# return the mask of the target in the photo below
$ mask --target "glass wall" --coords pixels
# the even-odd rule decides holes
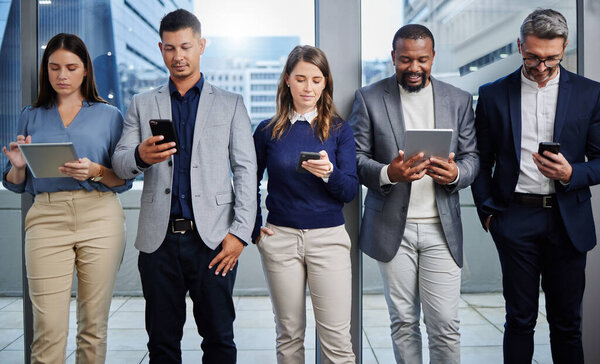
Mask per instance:
[[[20,1],[16,0],[0,0],[0,147],[7,146],[11,141],[16,140],[17,128],[18,121],[21,109],[21,78],[20,45],[21,41],[20,32]],[[8,160],[3,153],[0,156],[0,170],[4,171],[4,168]]]
[[[207,47],[202,59],[201,67],[208,81],[225,89],[242,95],[254,129],[262,120],[272,117],[276,110],[275,97],[279,80],[287,55],[296,45],[303,44],[315,45],[314,1],[308,0],[285,2],[274,0],[247,1],[239,0],[231,0],[218,2],[206,0],[196,0],[196,13],[203,25],[203,35],[207,40]]]
[[[158,1],[128,0],[100,0],[90,1],[68,0],[43,1],[38,4],[39,59],[48,40],[57,33],[64,32],[77,34],[83,39],[87,46],[93,61],[100,96],[119,108],[124,115],[133,95],[150,89],[166,82],[169,73],[163,63],[158,46],[160,40],[158,30],[160,19],[167,13],[178,8],[183,8],[193,12],[193,3],[188,0]]]
[[[576,48],[576,0],[545,0],[525,1],[515,0],[376,0],[362,3],[363,85],[367,85],[393,74],[390,52],[392,39],[396,30],[405,24],[418,23],[426,26],[434,33],[436,54],[432,72],[433,76],[475,94],[479,86],[503,76],[517,69],[522,62],[516,44],[520,25],[526,16],[536,8],[552,8],[562,13],[567,19],[570,31],[567,51],[562,64],[568,70],[576,73]],[[381,9],[390,9],[384,13]]]

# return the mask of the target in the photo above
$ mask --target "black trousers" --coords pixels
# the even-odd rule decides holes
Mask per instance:
[[[146,329],[149,336],[148,348],[151,364],[181,363],[181,342],[186,315],[186,295],[188,291],[193,303],[193,311],[198,331],[202,337],[203,363],[216,363],[223,364],[236,362],[236,348],[234,342],[233,324],[235,315],[232,293],[238,266],[225,276],[214,274],[216,266],[209,270],[208,264],[221,250],[221,245],[214,251],[207,247],[195,231],[184,234],[167,233],[166,238],[158,250],[150,254],[140,252],[138,263],[146,306],[145,317]]]
[[[568,237],[557,208],[548,209],[520,205],[512,203],[506,211],[492,217],[490,225],[490,229],[499,254],[503,275],[503,292],[506,303],[506,319],[504,337],[504,362],[514,364],[531,363],[534,349],[534,330],[538,313],[538,306],[540,278],[546,301],[546,312],[550,330],[550,340],[553,363],[583,364],[583,353],[581,333],[581,307],[585,284],[586,254],[576,250]]]

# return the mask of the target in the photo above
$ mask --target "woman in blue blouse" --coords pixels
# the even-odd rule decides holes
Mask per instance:
[[[69,307],[74,269],[78,269],[76,363],[103,363],[106,355],[107,320],[116,276],[123,256],[125,245],[124,213],[115,192],[122,192],[131,188],[131,182],[118,178],[111,169],[111,156],[121,134],[123,119],[118,109],[107,104],[97,93],[91,60],[82,39],[70,34],[58,34],[48,42],[41,61],[39,95],[34,105],[25,108],[20,116],[17,140],[2,150],[9,159],[3,177],[3,186],[17,193],[28,192],[35,195],[35,201],[25,219],[25,253],[29,290],[33,308],[34,330],[31,359],[32,363],[64,363],[69,320]],[[20,143],[72,142],[80,159],[66,163],[58,169],[66,176],[60,178],[34,178],[18,148]]]
[[[350,240],[344,226],[343,205],[355,197],[357,186],[355,145],[351,127],[338,116],[333,101],[333,82],[326,56],[320,49],[310,46],[297,46],[290,53],[281,77],[277,93],[277,114],[271,119],[263,121],[257,128],[254,135],[258,166],[258,181],[262,179],[265,168],[268,172],[266,207],[268,211],[267,224],[261,228],[262,220],[259,195],[259,209],[253,236],[259,249],[276,319],[277,341],[277,358],[279,363],[304,363],[304,336],[306,324],[305,293],[307,282],[310,291],[321,348],[327,363],[355,363],[350,333],[351,299],[351,281]],[[301,163],[301,173],[296,170],[300,152],[318,152],[321,158]]]

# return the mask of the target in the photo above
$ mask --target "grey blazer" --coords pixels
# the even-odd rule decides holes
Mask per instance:
[[[190,174],[194,219],[200,236],[207,246],[214,250],[221,242],[228,232],[249,243],[256,215],[256,188],[256,159],[249,118],[241,96],[225,91],[205,82],[200,96],[194,132]],[[144,169],[137,167],[134,154],[135,149],[140,142],[151,136],[149,119],[171,119],[171,105],[168,85],[134,96],[126,114],[123,132],[112,158],[113,170],[122,178],[133,178],[144,172],[144,181],[136,242],[135,247],[143,252],[150,253],[158,249],[166,236],[170,214],[173,175],[172,158]]]
[[[360,249],[374,259],[385,262],[390,261],[396,254],[400,246],[405,227],[411,187],[410,183],[380,186],[380,173],[382,168],[398,155],[398,150],[404,148],[404,133],[405,129],[397,80],[395,75],[356,91],[352,113],[348,121],[353,127],[357,150],[357,165],[359,181],[369,189],[364,202],[364,211],[359,242]],[[470,185],[478,174],[479,161],[476,143],[471,94],[431,77],[433,87],[435,128],[454,129],[450,150],[456,154],[455,160],[459,169],[460,176],[457,184],[450,186],[435,185],[436,202],[445,237],[452,255],[459,267],[463,265],[462,246],[463,237],[458,190]]]

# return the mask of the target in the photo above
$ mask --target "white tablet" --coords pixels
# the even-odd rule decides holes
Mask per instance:
[[[69,177],[59,172],[58,168],[67,162],[79,160],[74,148],[73,143],[68,142],[66,143],[41,143],[19,144],[19,147],[32,173],[35,178],[44,178]]]
[[[434,156],[446,159],[448,158],[450,151],[450,146],[453,133],[453,129],[407,129],[405,133],[404,150],[405,160],[421,152],[425,153],[424,159]]]

